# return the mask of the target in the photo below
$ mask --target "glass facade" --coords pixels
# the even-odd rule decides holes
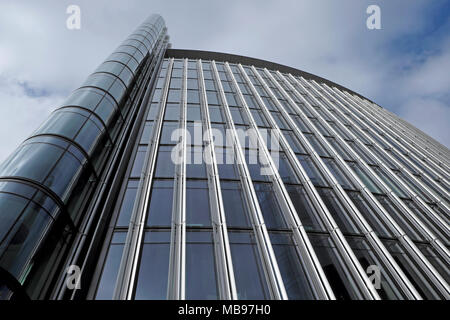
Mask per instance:
[[[0,167],[0,300],[27,297],[34,299],[361,299],[449,299],[449,151],[429,137],[372,102],[336,84],[300,71],[259,60],[224,54],[168,49],[168,38],[162,17],[153,15],[136,30]],[[66,286],[67,268],[70,264],[80,266],[83,275],[82,290],[72,290]]]

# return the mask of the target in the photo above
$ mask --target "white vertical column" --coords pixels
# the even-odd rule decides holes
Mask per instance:
[[[304,228],[276,167],[275,166],[261,136],[258,135],[259,142],[263,147],[264,156],[268,158],[267,162],[271,165],[272,174],[269,176],[275,188],[277,196],[281,205],[284,217],[293,233],[294,241],[298,252],[307,271],[308,277],[316,292],[315,293],[319,299],[336,299],[327,279]],[[314,190],[311,182],[304,171],[289,144],[284,136],[253,85],[241,64],[239,64],[240,75],[244,78],[261,108],[272,128],[271,134],[275,135],[291,163],[293,163],[292,168],[302,182],[304,183],[308,180]],[[258,128],[244,99],[242,99],[247,116],[250,120],[253,128],[258,132]],[[309,189],[308,186],[304,189]]]
[[[411,216],[413,216],[412,212],[376,174],[367,164],[328,123],[301,95],[291,83],[279,72],[278,75],[293,91],[296,96],[302,99],[306,106],[336,138],[345,149],[352,155],[370,177],[376,181],[391,199]],[[419,251],[415,245],[408,238],[403,231],[397,232],[402,229],[397,226],[391,230],[398,236],[399,241],[408,245],[409,251],[417,262],[422,266],[427,274],[443,294],[447,294],[448,290],[445,285],[445,282],[435,269]],[[338,161],[348,176],[352,177],[352,179],[358,186],[363,195],[376,209],[379,214],[381,214],[385,221],[391,227],[395,225],[389,218],[389,215],[384,208],[350,168],[342,158],[331,146],[321,134],[317,132],[320,136],[321,140],[333,154],[334,158]],[[378,241],[383,250],[379,254],[385,254],[385,259],[390,261],[397,270],[398,274],[403,277],[406,282],[413,288],[411,284],[388,252],[381,243],[376,235],[372,234],[373,239],[378,240],[372,244],[375,245]],[[336,121],[336,123],[341,124],[337,118],[313,96],[309,95],[321,108],[328,115]],[[291,80],[295,82],[303,91],[308,92],[304,86],[290,74]],[[346,131],[349,135],[356,138],[348,129],[342,126],[342,129]],[[440,247],[440,252],[446,251],[445,247]],[[427,228],[419,221],[415,221],[424,228]],[[433,235],[433,242],[440,242]],[[374,156],[369,149],[367,151],[370,155]],[[427,236],[431,236],[429,230]],[[404,241],[405,238],[410,241]]]
[[[202,65],[202,61],[198,59],[197,64],[198,77],[200,86],[201,107],[205,146],[204,155],[208,176],[209,195],[211,207],[211,219],[213,228],[214,244],[217,270],[219,281],[219,285],[220,299],[225,300],[237,300],[237,295],[232,260],[228,237],[225,214],[219,177],[216,157],[209,112]]]
[[[249,212],[256,238],[257,246],[263,263],[263,267],[268,284],[272,299],[283,300],[287,299],[286,292],[268,233],[254,188],[237,133],[234,124],[216,66],[214,60],[211,63],[213,73],[223,105],[227,125],[230,135],[236,162],[241,180],[244,194],[247,206]]]
[[[135,285],[140,253],[142,248],[142,243],[144,232],[146,214],[149,205],[151,188],[155,169],[157,154],[162,127],[172,70],[173,64],[173,59],[170,59],[159,106],[159,111],[156,119],[147,153],[148,156],[143,166],[143,170],[137,198],[134,205],[129,227],[121,261],[113,299],[118,300],[126,300],[132,298]]]
[[[351,249],[340,229],[329,211],[321,200],[322,210],[317,211],[323,215],[321,216],[339,252],[347,267],[351,272],[359,288],[366,299],[380,299],[379,295]],[[330,184],[347,209],[355,215],[358,211],[348,198],[342,188],[321,159],[310,143],[299,129],[291,117],[277,99],[273,92],[258,73],[259,79],[265,88],[292,129],[297,138],[304,145],[321,172],[325,175]],[[273,80],[269,71],[265,69],[266,74],[277,87],[294,110],[298,111],[307,121],[307,118],[292,99],[277,82]],[[361,219],[359,220],[363,223]]]
[[[172,211],[172,223],[169,266],[168,281],[168,288],[167,297],[171,300],[181,300],[185,299],[185,266],[186,244],[186,152],[187,144],[186,140],[187,122],[186,116],[187,108],[187,59],[184,59],[182,85],[180,121],[179,129],[181,129],[180,136],[177,146],[178,162],[175,166],[174,193]]]
[[[439,162],[442,162],[446,167],[448,171],[449,166],[448,150],[433,139],[425,136],[427,135],[416,128],[415,128],[402,119],[401,119],[393,113],[373,103],[369,103],[369,102],[359,98],[357,100],[363,103],[374,106],[375,108],[379,110],[379,114],[389,125],[392,128],[402,136],[406,136],[410,143],[414,146],[416,146],[425,150]]]
[[[448,224],[425,203],[416,193],[412,191],[410,187],[403,183],[398,181],[399,177],[391,171],[389,167],[375,154],[357,137],[343,125],[341,121],[325,108],[324,111],[334,120],[347,134],[352,137],[357,144],[378,164],[389,177],[403,186],[410,196],[423,210],[429,214],[433,221],[441,228],[445,234],[449,235]],[[359,132],[376,148],[398,167],[398,169],[414,181],[419,188],[425,193],[445,212],[449,213],[450,209],[446,203],[419,179],[406,168],[396,159],[375,141],[372,137],[362,130]],[[405,156],[405,161],[422,175],[427,177],[443,194],[449,197],[448,192],[444,189],[431,178],[418,168],[409,160]],[[342,108],[335,108],[335,111],[344,119],[350,123],[356,128],[359,126],[349,117],[344,114],[342,110],[347,110],[351,111],[343,104],[336,99],[336,103]],[[324,96],[316,90],[315,91],[331,104],[329,98],[333,98],[325,88],[324,94],[328,97]],[[383,136],[378,135],[379,139],[383,141],[392,151],[396,148],[388,142]],[[363,117],[368,124],[374,125],[371,119],[366,117],[357,110],[357,115]],[[377,135],[375,131],[371,126],[367,126],[369,130],[372,134]],[[317,86],[320,86],[314,81],[312,82]],[[425,220],[429,217],[423,217]]]
[[[368,106],[367,101],[359,100],[346,92],[339,91],[337,91],[347,97],[357,105],[367,114],[368,113],[375,119],[377,119],[377,124],[390,134],[393,138],[402,143],[403,146],[409,151],[411,155],[415,157],[422,163],[430,169],[432,168],[433,171],[437,172],[448,180],[449,178],[449,168],[443,162],[436,158],[430,153],[426,150],[421,150],[416,147],[404,133],[400,134],[395,133],[396,127],[388,122],[389,121],[382,117],[376,112],[374,112],[373,107]],[[377,108],[383,109],[382,108],[377,106]]]

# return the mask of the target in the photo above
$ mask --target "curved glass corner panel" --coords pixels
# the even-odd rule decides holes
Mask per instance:
[[[81,106],[90,110],[94,110],[104,95],[104,92],[94,88],[81,88],[76,90],[64,101],[63,106],[70,106],[72,105]]]
[[[32,138],[20,147],[12,155],[0,168],[0,176],[14,177],[18,177],[32,180],[49,188],[59,196],[64,201],[70,186],[77,177],[77,172],[81,169],[83,165],[78,158],[61,146],[47,142],[40,142],[37,138]]]
[[[16,219],[9,229],[7,234],[3,237],[0,247],[0,266],[19,279],[26,271],[27,267],[32,267],[31,263],[32,253],[39,244],[42,236],[53,221],[46,211],[35,204],[30,203],[20,212],[12,212],[16,215]],[[15,210],[19,210],[16,206]]]
[[[34,134],[53,134],[65,137],[72,141],[74,141],[80,145],[87,154],[90,154],[96,142],[101,136],[103,132],[102,124],[95,118],[90,118],[90,114],[82,109],[72,108],[64,108],[53,113],[50,117]]]

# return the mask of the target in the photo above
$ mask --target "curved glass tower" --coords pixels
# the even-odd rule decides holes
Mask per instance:
[[[296,69],[257,59],[214,52],[171,49],[163,19],[153,14],[134,32],[95,71],[0,167],[0,299],[389,299],[449,299],[449,150],[425,134],[368,99],[330,81]]]

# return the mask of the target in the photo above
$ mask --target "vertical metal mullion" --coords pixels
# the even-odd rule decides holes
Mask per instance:
[[[448,229],[447,223],[445,222],[441,222],[442,220],[439,214],[438,214],[433,210],[421,199],[417,197],[415,193],[414,194],[413,200],[415,199],[419,206],[424,210],[430,213],[434,219],[439,224],[443,227],[444,230]],[[446,213],[448,216],[448,206],[443,203],[436,202],[440,208],[442,208]],[[435,170],[429,170],[434,172],[444,184],[448,183],[446,179],[439,174],[434,171]],[[365,118],[373,124],[373,123],[369,117],[363,115]],[[360,111],[354,106],[352,106],[352,103],[350,103],[350,107],[354,107],[356,111]],[[409,187],[405,185],[405,189],[408,191]],[[401,182],[402,186],[404,185],[403,181],[402,183]],[[430,169],[429,167],[425,165],[428,169]]]
[[[170,300],[185,300],[185,267],[186,245],[186,152],[187,144],[186,140],[187,122],[186,116],[187,108],[187,59],[184,59],[182,78],[179,130],[181,129],[176,151],[179,156],[181,153],[181,163],[175,164],[174,193],[172,211],[172,215],[170,253],[169,265],[167,298]]]
[[[450,154],[450,150],[434,139],[425,133],[416,128],[404,120],[400,118],[393,113],[383,108],[382,111],[386,113],[387,117],[388,115],[399,122],[394,122],[405,129],[406,131],[413,135],[413,137],[417,139],[421,147],[427,149],[430,145],[433,149],[433,150],[439,157],[447,166],[450,166],[450,162],[449,160]]]
[[[197,62],[197,68],[200,86],[201,108],[203,116],[202,119],[205,141],[205,158],[208,157],[209,161],[206,161],[211,209],[211,219],[213,226],[213,231],[215,246],[216,265],[218,270],[220,299],[225,300],[237,300],[237,294],[232,261],[225,215],[216,157],[209,112],[201,58]]]
[[[420,198],[418,196],[407,184],[399,181],[399,177],[375,154],[357,137],[343,125],[341,121],[325,108],[324,107],[324,112],[334,119],[336,123],[340,124],[341,128],[346,131],[359,146],[368,153],[383,170],[389,176],[402,185],[409,194],[412,199],[424,210],[432,216],[435,223],[438,224],[443,231],[448,234],[448,227],[446,222]],[[433,198],[436,204],[443,210],[448,213],[450,209],[447,204],[443,202],[439,196],[435,195],[433,191],[428,188],[424,183],[413,174],[408,171],[400,162],[388,153],[380,146],[375,142],[373,138],[362,130],[361,129],[361,134],[377,148],[391,161],[396,164],[400,171],[415,181],[426,194]],[[339,108],[334,109],[344,118],[356,128],[357,126],[353,120],[345,115]],[[389,142],[382,137],[380,137],[390,148],[394,148]],[[340,106],[348,110],[340,101],[336,101]],[[326,97],[319,93],[326,100],[331,103]],[[449,193],[442,189],[443,194],[447,194]],[[373,134],[377,134],[370,128],[369,128]],[[432,177],[428,178],[434,182]],[[372,120],[366,118],[368,122]],[[409,164],[413,166],[415,164],[411,163]]]
[[[390,118],[395,125],[400,128],[403,134],[410,134],[412,139],[414,139],[414,143],[417,143],[418,147],[423,148],[431,152],[448,166],[449,166],[449,162],[448,158],[450,155],[449,150],[438,142],[418,129],[409,124],[404,120],[400,118],[393,113],[383,108],[381,110],[385,115],[386,117]]]
[[[416,141],[408,135],[413,134],[409,131],[406,131],[402,126],[402,125],[395,121],[392,113],[392,115],[382,108],[373,103],[369,104],[370,103],[366,101],[361,99],[356,99],[350,95],[350,99],[364,106],[370,114],[372,112],[371,105],[374,106],[382,112],[377,113],[376,116],[381,121],[394,132],[396,136],[400,139],[405,141],[409,147],[410,152],[417,154],[417,156],[429,161],[429,165],[437,168],[437,170],[443,170],[447,175],[449,171],[448,160],[446,159],[441,159],[439,154],[437,155],[431,152],[429,146],[420,145],[420,140],[415,134]]]
[[[370,227],[370,230],[365,230],[370,236],[369,241],[387,266],[405,293],[410,298],[420,299],[420,296],[393,258]],[[381,216],[386,218],[388,215],[384,208],[378,202],[368,189],[348,166],[342,158],[321,134],[321,140],[329,151],[333,154],[333,156],[341,166],[344,171],[357,185],[362,194],[374,207]],[[364,168],[368,171],[371,171],[370,167],[353,151],[343,138],[339,136],[336,132],[310,104],[307,100],[302,98],[306,106],[314,115],[336,138],[340,143],[357,161]],[[319,101],[312,95],[309,96],[331,117],[338,123],[341,124],[338,119],[327,110],[320,101]],[[301,96],[293,85],[287,81],[281,73],[277,74],[293,91],[297,98]],[[405,235],[397,225],[393,230],[400,238]],[[290,74],[290,79],[294,81],[303,90],[308,92],[304,86]],[[364,220],[366,226],[368,224],[364,217],[360,214],[360,219]],[[383,219],[388,224],[391,220],[389,219]],[[348,129],[344,128],[346,130],[354,136]],[[313,87],[310,87],[319,94]]]
[[[155,120],[155,124],[147,153],[147,158],[143,166],[143,170],[138,190],[138,196],[135,202],[126,239],[119,269],[118,276],[114,292],[113,299],[120,300],[131,299],[133,294],[134,286],[141,248],[144,230],[145,216],[149,203],[151,187],[154,173],[159,140],[161,133],[163,118],[165,110],[170,80],[173,63],[173,59],[171,59],[168,66],[165,83],[161,97],[158,116]]]
[[[322,119],[322,123],[326,124],[328,130],[334,134],[341,144],[357,161],[369,174],[372,178],[378,182],[393,201],[404,211],[405,215],[415,218],[416,224],[425,230],[427,236],[431,243],[447,262],[448,260],[448,250],[423,224],[400,199],[375,173],[367,164],[335,131],[322,117],[313,107],[309,107],[318,119]],[[411,241],[406,243],[408,245],[409,251],[413,256],[414,260],[421,266],[441,293],[447,296],[449,289],[445,281],[414,244]],[[342,166],[347,168],[347,172],[359,186],[362,192],[371,203],[376,207],[378,212],[388,218],[389,215],[355,174],[335,151],[335,158],[340,159]],[[332,117],[337,123],[341,124],[339,120],[333,115],[314,97],[312,97],[321,107],[324,111]],[[397,235],[400,242],[404,242],[408,236],[402,231]],[[290,76],[291,79],[304,90],[306,90],[304,86],[294,77]],[[356,138],[353,133],[346,128],[344,128],[349,135]],[[397,226],[393,231],[401,229]],[[366,151],[373,156],[370,150]],[[392,220],[384,220],[387,222]],[[293,89],[295,89],[290,83]]]
[[[271,176],[273,183],[276,184],[281,194],[286,200],[285,210],[283,210],[286,220],[289,224],[294,236],[294,240],[300,257],[305,260],[305,268],[316,294],[319,299],[330,299],[334,300],[335,296],[322,268],[296,210],[284,185],[277,169],[272,167],[275,177]],[[293,169],[299,177],[301,181],[305,181],[308,177],[301,166],[292,149],[265,105],[263,101],[240,63],[239,63],[240,74],[244,77],[247,84],[250,88],[260,107],[269,122],[281,144],[290,162],[294,162]],[[260,82],[263,82],[253,65],[252,70]],[[246,105],[247,115],[251,115]],[[254,118],[251,122],[254,123]]]
[[[366,113],[370,114],[376,121],[377,125],[383,127],[383,129],[391,133],[394,138],[403,142],[410,155],[416,158],[422,163],[430,170],[434,172],[441,172],[437,175],[445,176],[448,181],[448,168],[443,168],[442,165],[446,165],[443,162],[432,158],[432,156],[427,150],[421,151],[415,146],[406,139],[408,139],[403,133],[403,135],[396,133],[395,127],[391,124],[386,124],[388,121],[369,108],[369,107],[364,100],[358,101],[352,96],[348,92],[343,92],[339,90],[338,92],[347,97],[357,105]]]
[[[444,158],[440,158],[443,156],[440,151],[435,148],[432,142],[429,141],[425,142],[422,137],[424,135],[416,128],[414,128],[415,134],[409,126],[405,126],[404,120],[398,122],[397,116],[385,109],[380,107],[373,103],[370,103],[380,109],[380,113],[379,116],[383,119],[390,125],[395,128],[394,131],[402,131],[398,134],[401,136],[405,136],[409,141],[409,143],[415,147],[419,147],[425,149],[428,154],[437,161],[442,162],[445,166],[448,171],[448,159]],[[369,103],[361,99],[357,99],[363,103]],[[417,140],[415,140],[407,135],[412,135]],[[434,151],[436,154],[431,153],[428,151]],[[430,149],[431,146],[434,149]],[[416,134],[421,133],[418,135]]]
[[[444,168],[441,167],[441,164],[445,166],[445,163],[441,162],[437,164],[434,162],[425,154],[415,146],[405,140],[405,134],[397,134],[393,128],[394,126],[391,124],[386,124],[378,117],[380,117],[377,113],[370,110],[363,100],[357,101],[352,97],[347,95],[347,93],[339,91],[340,96],[343,96],[346,101],[349,102],[351,107],[358,109],[362,113],[368,118],[373,118],[376,126],[381,128],[385,131],[391,134],[391,137],[395,140],[399,141],[400,140],[406,145],[405,150],[406,148],[407,155],[417,160],[423,166],[428,170],[438,177],[438,179],[442,182],[448,187],[450,176],[448,167]],[[400,149],[399,151],[402,155],[403,154]],[[381,106],[379,110],[382,110]]]
[[[329,211],[322,201],[323,210],[321,212],[325,221],[328,221],[327,226],[332,237],[348,269],[351,270],[352,274],[355,279],[358,286],[366,299],[381,299],[355,255],[334,219]],[[269,93],[277,105],[284,118],[288,121],[296,136],[308,150],[314,162],[322,173],[326,176],[336,194],[342,198],[344,192],[337,181],[323,162],[308,140],[304,136],[291,117],[280,103],[271,90],[269,89]],[[272,76],[268,70],[264,69],[266,76],[274,83],[278,90],[282,93],[293,109],[297,111],[305,120],[309,120],[292,99]],[[350,210],[354,211],[357,209],[350,203],[350,199],[345,199],[344,205]]]
[[[249,172],[242,149],[241,144],[238,138],[235,127],[218,72],[214,60],[211,64],[216,82],[223,105],[227,125],[231,136],[236,163],[238,168],[249,213],[250,213],[257,244],[258,250],[262,259],[264,272],[268,283],[270,292],[272,299],[282,300],[287,299],[287,296],[272,246],[270,240],[268,232],[264,221],[257,197]]]

